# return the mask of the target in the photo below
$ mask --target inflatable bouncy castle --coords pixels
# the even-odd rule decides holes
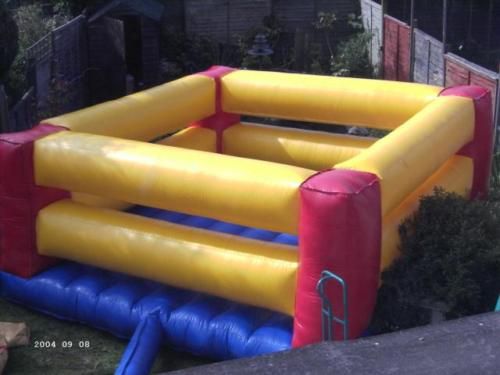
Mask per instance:
[[[381,273],[398,255],[398,225],[417,208],[419,198],[438,186],[473,199],[487,195],[492,149],[491,95],[480,87],[443,88],[410,83],[214,68],[133,95],[47,120],[27,132],[0,135],[0,296],[56,317],[84,323],[131,340],[119,368],[118,373],[146,373],[160,345],[218,359],[236,358],[283,350],[321,341],[325,334],[323,301],[329,303],[335,339],[359,337],[367,328],[374,307]],[[380,139],[264,125],[242,120],[246,118],[272,118],[383,129],[389,133]],[[342,282],[324,285],[322,301],[316,286],[325,270]]]

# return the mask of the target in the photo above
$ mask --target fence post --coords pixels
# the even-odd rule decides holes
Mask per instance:
[[[446,69],[446,65],[447,43],[447,35],[448,13],[448,0],[443,0],[443,6],[442,27],[442,35],[443,51],[442,51],[444,59],[443,60],[443,85],[446,86],[446,76],[447,74]]]
[[[500,63],[498,63],[498,74],[497,78],[496,97],[496,103],[494,103],[495,107],[494,114],[494,127],[495,133],[494,137],[495,141],[494,150],[497,151],[499,144],[498,145],[499,140],[499,136],[500,118]]]
[[[5,93],[3,85],[0,85],[0,133],[8,132],[9,128],[9,119],[8,104],[7,97]]]
[[[411,0],[410,19],[410,64],[409,81],[414,81],[414,74],[415,54],[415,40],[414,33],[416,20],[415,19],[415,0]]]
[[[382,34],[381,47],[380,45],[381,52],[380,56],[381,62],[380,74],[382,78],[385,78],[385,41],[386,37],[385,32],[385,16],[387,9],[387,0],[381,0],[381,6],[382,10],[381,21],[382,25],[381,26]]]

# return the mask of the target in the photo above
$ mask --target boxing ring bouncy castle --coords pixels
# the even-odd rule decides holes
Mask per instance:
[[[347,337],[358,338],[369,324],[376,298],[380,274],[398,255],[398,224],[417,208],[419,197],[438,187],[474,198],[487,195],[492,146],[491,94],[480,87],[442,88],[410,83],[215,68],[110,102],[50,119],[25,132],[0,135],[0,289],[3,297],[60,318],[83,322],[122,337],[133,337],[118,369],[123,373],[139,373],[150,366],[156,350],[163,343],[182,350],[219,359],[242,357],[302,346],[322,340],[322,303],[315,289],[324,269],[332,272],[345,282],[348,306],[344,306],[343,289],[334,283],[324,289],[336,317],[348,321]],[[392,131],[381,139],[269,126],[241,121],[241,115],[368,127]],[[335,329],[335,338],[342,338],[342,329]]]

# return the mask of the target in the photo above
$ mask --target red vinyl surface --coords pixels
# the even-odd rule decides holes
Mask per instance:
[[[63,128],[49,125],[40,125],[26,131],[15,133],[0,134],[0,270],[24,277],[29,277],[45,269],[57,261],[50,258],[38,255],[36,248],[36,235],[35,220],[39,211],[52,202],[69,197],[69,193],[61,190],[40,187],[35,185],[34,176],[33,155],[34,141],[50,134],[64,130]]]
[[[376,299],[379,279],[381,238],[381,198],[378,178],[373,174],[347,170],[330,170],[313,175],[301,187],[301,207],[299,231],[299,265],[294,326],[293,348],[320,341],[322,337],[320,320],[321,312],[321,301],[316,290],[317,283],[323,270],[328,270],[343,278],[348,287],[348,298],[349,338],[359,337],[369,324]],[[338,285],[333,284],[325,290],[333,304],[335,316],[343,318],[342,291]],[[342,339],[342,327],[335,325],[335,339]]]

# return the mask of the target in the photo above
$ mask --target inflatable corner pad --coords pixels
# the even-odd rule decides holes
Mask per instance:
[[[214,65],[205,71],[199,73],[197,74],[217,79],[219,79],[226,75],[231,73],[237,70],[238,69],[234,68],[223,66]]]
[[[474,162],[473,182],[470,194],[472,199],[485,198],[488,196],[491,167],[491,155],[493,151],[493,142],[494,133],[492,101],[491,92],[484,88],[477,86],[458,86],[444,89],[440,95],[443,96],[458,96],[472,99],[474,104],[475,117],[474,132],[474,137],[473,141],[464,147],[458,154],[472,158]]]
[[[335,316],[349,321],[349,338],[359,337],[368,326],[375,303],[379,279],[381,239],[381,200],[379,179],[374,175],[369,173],[338,169],[321,172],[311,177],[303,183],[300,190],[301,200],[299,231],[299,265],[294,323],[293,348],[317,342],[322,340],[321,319],[321,302],[316,290],[316,286],[323,270],[328,270],[340,276],[347,283],[348,307],[348,317],[343,317],[342,291],[339,285],[327,286],[327,294],[332,303]],[[342,330],[340,326],[335,325],[335,338],[340,340]]]
[[[23,132],[2,134],[0,136],[0,270],[24,277],[29,277],[53,264],[55,260],[37,255],[35,233],[35,219],[38,211],[52,202],[69,197],[69,193],[61,190],[44,188],[35,185],[34,176],[33,154],[34,142],[47,135],[64,130],[60,127],[44,124]]]
[[[119,365],[114,375],[145,375],[150,374],[156,357],[164,341],[164,336],[162,326],[157,313],[151,313],[142,319],[138,325],[122,357]]]
[[[241,119],[240,115],[227,113],[223,111],[221,82],[221,78],[237,69],[223,66],[214,66],[205,71],[197,74],[206,76],[214,79],[216,86],[216,101],[215,105],[216,109],[216,113],[209,117],[195,123],[192,125],[211,129],[216,132],[216,149],[218,153],[223,153],[223,132],[228,128],[239,123]]]

